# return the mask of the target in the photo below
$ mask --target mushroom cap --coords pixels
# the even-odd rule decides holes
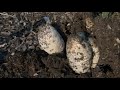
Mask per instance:
[[[67,41],[66,48],[67,57],[69,61],[69,63],[71,67],[75,72],[79,74],[82,73],[90,72],[91,63],[92,55],[92,49],[89,43],[87,43],[87,41],[83,38],[85,38],[84,34],[78,35],[80,34],[75,34],[77,35],[71,35],[69,36]]]
[[[38,30],[39,28],[38,33],[38,39],[40,46],[41,49],[45,51],[49,54],[57,53],[61,53],[64,49],[65,46],[63,38],[61,36],[55,28],[49,24],[44,24],[46,25],[39,26]]]

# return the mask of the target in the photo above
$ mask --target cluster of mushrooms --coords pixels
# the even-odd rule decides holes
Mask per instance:
[[[52,26],[50,21],[49,18],[50,17],[43,17],[46,22],[46,23],[39,26],[38,29],[38,39],[41,51],[42,50],[43,50],[49,54],[60,53],[65,49],[65,44],[66,46],[66,54],[68,61],[69,59],[69,64],[70,66],[73,70],[74,71],[79,74],[89,72],[91,71],[91,68],[95,68],[96,67],[100,56],[99,49],[96,44],[95,41],[95,39],[90,36],[86,36],[85,32],[77,32],[76,34],[72,34],[68,36],[66,44],[65,43],[62,37],[56,29]]]

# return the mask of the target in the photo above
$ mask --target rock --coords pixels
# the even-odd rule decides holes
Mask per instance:
[[[6,45],[8,44],[6,43],[2,44],[1,43],[0,48],[1,48],[5,46]]]
[[[94,24],[90,18],[86,18],[85,20],[87,30],[88,29],[92,28]]]
[[[116,38],[116,41],[119,45],[120,43],[120,39],[118,38]]]

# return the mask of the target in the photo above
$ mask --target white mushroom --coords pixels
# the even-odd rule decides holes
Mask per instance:
[[[90,61],[92,57],[92,53],[91,50],[92,52],[90,45],[81,38],[81,37],[77,35],[73,35],[69,37],[67,43],[66,47],[67,57],[69,59],[69,63],[71,67],[75,72],[81,74],[79,73],[83,73],[90,72],[91,61]]]
[[[46,22],[47,23],[38,27],[39,31],[38,32],[38,39],[40,46],[41,49],[45,51],[49,54],[57,53],[61,53],[64,49],[65,46],[63,38],[61,36],[56,29],[52,26],[50,21],[48,17],[44,17],[44,18]]]
[[[66,47],[66,51],[67,57],[69,61],[69,64],[74,71],[79,74],[83,73],[90,72],[91,68],[95,68],[98,62],[99,58],[99,51],[97,46],[95,45],[94,40],[94,39],[87,37],[86,37],[84,32],[82,32],[72,35],[69,36],[67,42]],[[94,57],[93,55],[94,52]]]

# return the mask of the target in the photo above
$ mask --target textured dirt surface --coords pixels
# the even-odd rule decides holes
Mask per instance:
[[[116,12],[112,13],[109,17],[105,17],[105,16],[98,13],[88,12],[0,12],[0,78],[119,78],[120,76],[120,13]],[[75,73],[70,67],[68,63],[68,59],[66,57],[66,53],[60,54],[49,55],[45,52],[41,50],[40,50],[37,37],[37,33],[36,28],[40,23],[40,21],[43,16],[49,16],[52,21],[52,25],[57,29],[61,30],[60,34],[61,34],[65,42],[67,41],[67,37],[72,33],[74,33],[78,31],[85,31],[89,33],[94,36],[97,40],[97,44],[100,50],[100,58],[98,64],[96,68],[91,70],[91,73],[80,74],[80,75]]]

